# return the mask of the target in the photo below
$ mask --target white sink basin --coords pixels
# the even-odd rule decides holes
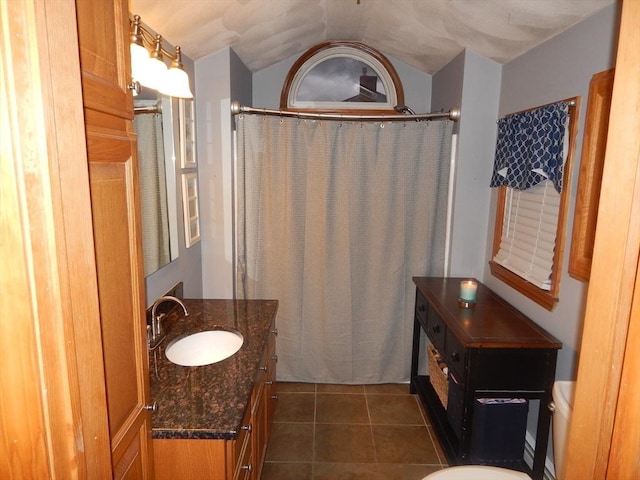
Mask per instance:
[[[240,349],[244,340],[242,335],[238,331],[227,329],[220,329],[200,332],[175,340],[167,346],[165,353],[168,359],[173,363],[183,366],[199,366],[206,365],[218,362],[230,357]]]

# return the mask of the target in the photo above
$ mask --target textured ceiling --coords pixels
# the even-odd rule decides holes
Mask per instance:
[[[508,62],[616,0],[358,0],[327,0],[130,0],[132,12],[141,15],[143,23],[162,34],[170,43],[181,46],[185,54],[194,60],[230,45],[251,71],[255,72],[327,40],[346,40],[359,41],[427,73],[434,74],[465,48],[501,63]]]

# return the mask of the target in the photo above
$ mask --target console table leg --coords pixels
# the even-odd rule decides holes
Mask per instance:
[[[418,363],[420,347],[420,339],[421,327],[417,318],[414,321],[413,337],[412,354],[411,366],[410,383],[410,394],[416,394],[416,388],[412,380],[417,377],[418,373]]]
[[[551,397],[550,393],[545,393],[545,395],[541,398],[538,419],[534,457],[533,464],[533,480],[543,480],[544,474],[546,455],[548,443],[548,438],[550,430],[551,413],[548,407]]]

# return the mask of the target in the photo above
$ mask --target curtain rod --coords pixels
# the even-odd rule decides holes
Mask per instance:
[[[354,120],[355,121],[414,121],[426,119],[448,118],[453,121],[458,121],[460,118],[460,108],[451,109],[449,112],[413,114],[408,115],[402,114],[389,115],[385,114],[375,115],[342,114],[330,113],[301,112],[278,110],[273,110],[262,108],[257,108],[241,105],[239,101],[235,100],[231,102],[231,114],[236,115],[243,113],[251,113],[276,116],[310,119]]]
[[[568,104],[569,107],[575,107],[577,104],[577,97],[572,97],[565,99],[533,107],[518,111],[506,114],[502,117],[496,121],[496,123],[501,119],[507,118],[513,115],[515,115],[530,112],[542,108],[564,102]]]

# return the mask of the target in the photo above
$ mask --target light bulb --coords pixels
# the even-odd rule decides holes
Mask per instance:
[[[174,60],[172,61],[171,66],[165,74],[161,87],[158,90],[163,94],[178,98],[185,98],[189,99],[194,98],[190,88],[188,75],[184,69],[181,60],[181,47],[177,46]]]
[[[182,69],[173,66],[168,69],[164,76],[162,84],[158,90],[163,94],[178,98],[185,98],[190,99],[194,97],[190,89],[189,82],[189,78],[186,72]]]

